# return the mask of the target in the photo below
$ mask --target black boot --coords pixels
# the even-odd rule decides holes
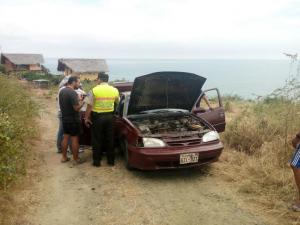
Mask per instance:
[[[99,161],[93,161],[93,166],[98,167],[100,167],[101,166],[101,162]]]
[[[109,161],[108,164],[110,166],[114,166],[115,165],[114,161]]]

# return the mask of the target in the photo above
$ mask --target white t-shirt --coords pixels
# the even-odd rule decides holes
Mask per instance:
[[[66,87],[67,86],[64,86],[60,88],[57,95],[57,105],[58,111],[60,114],[61,111],[59,101],[59,95],[60,91]]]

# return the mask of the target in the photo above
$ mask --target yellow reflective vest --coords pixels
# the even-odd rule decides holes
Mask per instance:
[[[98,85],[92,89],[93,97],[94,97],[93,102],[93,107],[92,111],[95,112],[99,113],[112,112],[114,111],[114,104],[117,100],[118,102],[119,94],[119,93],[117,89],[105,83],[106,84],[102,84]]]

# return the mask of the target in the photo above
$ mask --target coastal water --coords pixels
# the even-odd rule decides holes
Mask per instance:
[[[289,60],[221,60],[211,59],[207,60],[201,59],[169,59],[171,60],[163,59],[107,59],[110,72],[109,72],[111,80],[120,79],[125,79],[129,81],[133,81],[135,77],[158,71],[181,71],[195,73],[207,78],[206,84],[205,84],[203,89],[218,87],[222,94],[238,95],[247,98],[254,98],[257,96],[263,96],[270,93],[275,89],[283,86],[291,71],[295,71],[296,65],[291,65]],[[46,58],[45,62],[45,66],[49,68],[53,73],[57,73],[57,59],[51,58]]]

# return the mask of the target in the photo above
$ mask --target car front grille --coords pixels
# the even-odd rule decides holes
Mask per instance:
[[[166,143],[170,146],[187,146],[200,145],[201,143],[201,139],[199,138],[195,138],[197,139],[188,139],[172,140],[165,140]]]

